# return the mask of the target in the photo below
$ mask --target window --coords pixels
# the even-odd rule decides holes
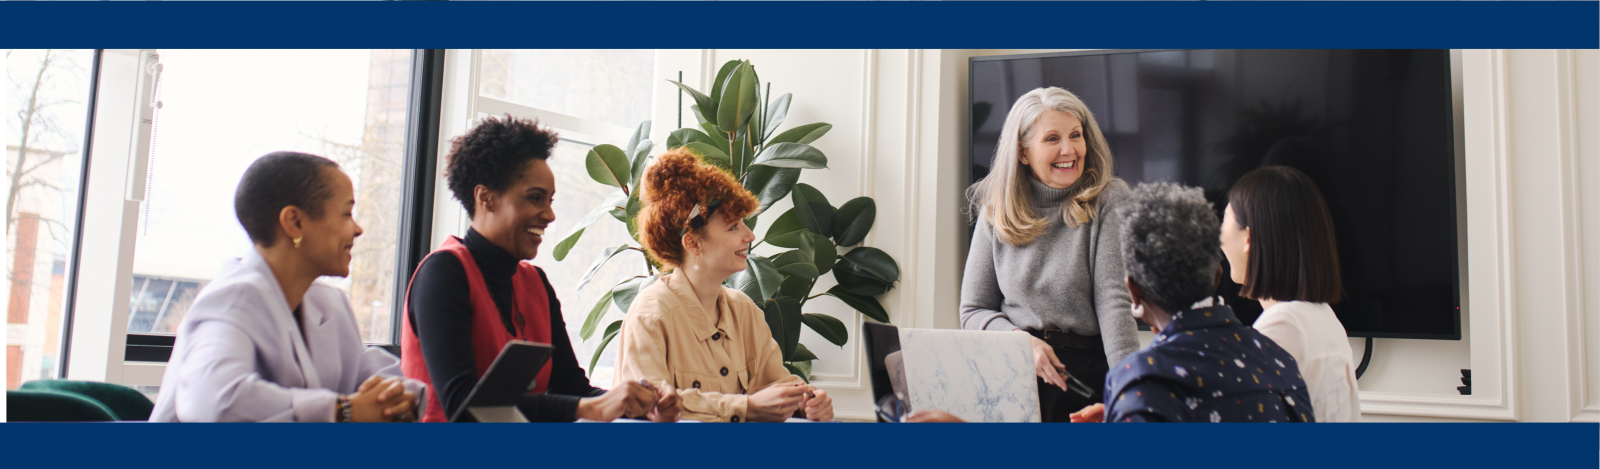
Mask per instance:
[[[477,53],[476,109],[480,118],[508,113],[518,117],[537,118],[562,136],[549,162],[556,177],[557,190],[553,203],[558,216],[549,231],[555,235],[546,241],[533,262],[545,270],[561,304],[567,331],[580,362],[597,386],[610,387],[615,347],[610,347],[592,370],[588,364],[603,335],[599,330],[586,342],[578,334],[592,307],[620,280],[645,273],[642,254],[629,252],[609,261],[580,292],[576,284],[602,251],[625,243],[634,244],[624,225],[607,217],[587,227],[584,235],[563,261],[555,261],[552,253],[557,242],[565,236],[571,226],[618,190],[589,179],[584,159],[594,145],[611,144],[622,148],[639,124],[650,117],[655,59],[653,50],[482,50]],[[600,328],[623,315],[610,305]]]
[[[237,257],[254,248],[234,215],[232,195],[242,174],[255,159],[274,151],[297,151],[325,156],[339,163],[356,185],[356,219],[365,232],[355,243],[350,278],[321,280],[347,290],[363,339],[370,343],[392,344],[397,245],[412,52],[408,50],[241,51],[233,50],[164,50],[159,52],[162,71],[157,97],[160,102],[152,138],[148,188],[138,228],[128,333],[172,334],[187,310],[188,300],[216,274],[224,260]]]
[[[353,181],[357,203],[354,216],[365,232],[355,243],[350,277],[318,279],[348,292],[362,340],[398,352],[396,291],[408,278],[418,250],[425,250],[431,219],[411,207],[431,207],[438,107],[439,51],[387,50],[242,51],[150,50],[105,50],[92,52],[98,75],[82,80],[98,83],[83,101],[93,105],[88,155],[82,171],[90,182],[72,193],[83,227],[75,241],[88,261],[78,270],[67,267],[66,332],[45,335],[66,337],[62,370],[38,377],[102,380],[156,392],[180,324],[194,300],[226,261],[255,249],[234,215],[233,196],[242,173],[258,158],[273,151],[299,151],[335,160]]]
[[[56,377],[68,268],[72,258],[74,233],[77,228],[78,200],[94,50],[7,50],[6,173],[9,185],[6,206],[6,277],[9,282],[6,333],[6,389],[15,389],[24,381]]]

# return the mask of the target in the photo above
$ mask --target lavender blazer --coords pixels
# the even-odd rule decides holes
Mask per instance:
[[[151,422],[333,422],[337,395],[353,393],[362,382],[371,376],[402,377],[398,358],[382,349],[366,347],[361,340],[347,296],[336,287],[315,283],[306,293],[301,305],[305,332],[303,338],[275,276],[262,256],[252,249],[246,257],[227,261],[218,276],[201,291],[180,326],[174,350],[168,362]],[[403,386],[418,397],[418,408],[425,408],[427,394],[421,381],[406,379]]]

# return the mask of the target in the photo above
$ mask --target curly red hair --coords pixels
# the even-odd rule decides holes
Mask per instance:
[[[660,155],[645,171],[641,185],[643,207],[636,220],[640,241],[648,254],[663,264],[678,266],[684,262],[685,250],[682,240],[683,230],[688,229],[689,215],[695,205],[718,199],[721,203],[716,212],[716,216],[730,216],[740,220],[759,209],[759,200],[748,191],[729,173],[715,166],[701,161],[699,157],[685,149],[677,148]]]

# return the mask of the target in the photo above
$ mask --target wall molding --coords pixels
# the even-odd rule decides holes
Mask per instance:
[[[1361,392],[1362,414],[1520,421],[1516,340],[1516,259],[1512,252],[1515,239],[1511,214],[1510,123],[1508,117],[1507,51],[1501,50],[1462,50],[1462,100],[1465,176],[1469,190],[1465,191],[1469,216],[1467,222],[1468,288],[1464,288],[1463,308],[1473,326],[1469,335],[1476,394],[1471,396],[1411,393]]]
[[[1585,297],[1582,217],[1580,207],[1582,201],[1580,164],[1576,155],[1578,146],[1576,123],[1576,52],[1572,50],[1555,51],[1557,110],[1556,143],[1560,171],[1562,232],[1564,256],[1563,283],[1568,357],[1567,364],[1569,383],[1568,402],[1571,419],[1600,420],[1600,407],[1588,401],[1587,345],[1583,339],[1588,331],[1583,309]]]
[[[901,319],[910,327],[924,327],[916,322],[918,309],[919,261],[921,254],[919,247],[921,206],[925,201],[920,198],[921,186],[921,143],[922,50],[910,48],[907,52],[906,115],[906,133],[903,147],[903,184],[906,218],[903,224],[904,263],[901,267],[900,302]]]
[[[858,195],[876,198],[873,188],[875,146],[877,142],[875,126],[877,116],[878,80],[877,66],[879,61],[879,52],[875,49],[863,49],[861,57],[862,63],[861,132],[857,172]],[[831,389],[861,391],[869,389],[865,374],[866,356],[864,343],[859,334],[864,318],[858,311],[850,310],[849,317],[845,322],[850,325],[851,334],[856,338],[851,347],[851,371],[847,373],[812,373],[812,384]],[[876,230],[872,230],[864,237],[863,245],[873,244],[876,239]],[[868,411],[864,419],[875,420],[875,415]],[[836,416],[842,414],[836,410]]]

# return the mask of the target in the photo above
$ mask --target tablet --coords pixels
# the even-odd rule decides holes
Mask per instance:
[[[489,368],[470,392],[466,402],[451,417],[450,422],[528,422],[516,405],[521,396],[533,388],[538,374],[551,357],[552,347],[548,344],[514,340],[506,344]]]

